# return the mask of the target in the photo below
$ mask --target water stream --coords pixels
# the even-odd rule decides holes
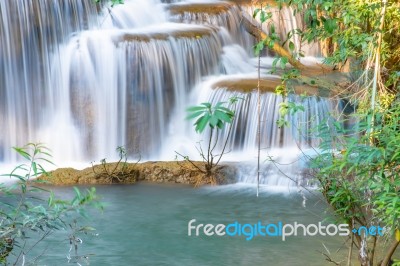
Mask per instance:
[[[116,146],[125,146],[132,159],[140,153],[144,160],[174,160],[176,151],[199,159],[195,144],[207,138],[207,132],[200,136],[193,131],[192,122],[185,120],[187,107],[198,103],[226,101],[230,96],[239,96],[242,100],[235,106],[236,118],[228,144],[229,153],[224,160],[239,165],[237,180],[239,184],[195,189],[183,186],[141,184],[122,186],[97,186],[98,193],[108,205],[104,214],[93,212],[89,224],[97,229],[98,237],[84,237],[84,242],[79,249],[80,254],[89,254],[91,265],[323,265],[326,249],[339,258],[342,254],[336,252],[344,240],[337,237],[294,237],[284,242],[279,239],[258,237],[248,242],[243,238],[187,237],[187,224],[191,219],[214,224],[238,221],[243,223],[272,222],[318,223],[330,215],[324,213],[326,206],[314,195],[307,195],[309,199],[305,205],[303,193],[297,193],[297,184],[308,184],[303,178],[304,161],[300,159],[298,146],[305,149],[317,143],[308,133],[334,108],[334,103],[322,98],[293,96],[292,100],[303,103],[306,110],[291,117],[291,127],[281,129],[276,124],[281,97],[271,93],[262,94],[262,169],[260,198],[255,197],[254,184],[256,180],[256,135],[257,125],[255,92],[244,93],[215,85],[234,80],[254,79],[256,75],[256,61],[252,54],[253,39],[241,26],[239,8],[226,2],[205,0],[187,1],[125,0],[125,4],[111,8],[95,5],[92,0],[67,0],[59,1],[37,0],[0,0],[0,169],[4,172],[21,160],[11,148],[31,142],[44,142],[52,151],[56,165],[88,167],[91,162],[105,158],[109,161],[116,159]],[[46,256],[40,261],[48,265],[66,265],[69,246],[67,230],[63,236],[55,236],[39,250],[46,250]],[[287,12],[273,19],[285,21],[279,30],[283,35],[300,22]],[[262,60],[265,73],[272,63],[272,52],[267,52]],[[319,54],[319,47],[302,47],[312,59]],[[58,195],[69,196],[72,190],[68,188],[52,188]],[[264,74],[264,78],[273,80],[278,77]],[[220,139],[227,135],[227,130],[220,132]],[[280,171],[286,172],[290,178],[285,177]]]
[[[187,106],[206,101],[212,102],[225,101],[234,94],[244,99],[236,106],[237,117],[228,147],[231,152],[225,159],[231,161],[240,161],[244,158],[251,159],[255,157],[257,122],[255,93],[233,92],[223,88],[214,88],[212,84],[218,81],[236,78],[255,78],[256,69],[251,50],[254,40],[240,25],[240,8],[226,2],[214,1],[179,1],[171,4],[163,3],[158,0],[127,0],[125,4],[112,8],[95,6],[92,0],[55,2],[18,0],[14,1],[1,0],[0,48],[0,121],[2,128],[0,135],[0,164],[14,164],[19,160],[10,147],[23,145],[29,142],[43,142],[51,149],[57,166],[84,165],[105,158],[109,161],[117,159],[116,146],[124,146],[132,157],[140,153],[143,159],[162,160],[174,160],[176,150],[197,159],[195,143],[205,139],[207,134],[200,136],[195,134],[190,121],[184,120]],[[291,128],[279,129],[276,124],[281,97],[266,92],[262,97],[262,148],[279,156],[297,146],[305,148],[315,144],[308,134],[332,108],[332,104],[326,100],[308,97],[303,101],[306,111],[291,118],[292,124]],[[299,18],[290,18],[286,12],[282,15],[287,23],[282,25],[282,34],[298,23]],[[309,55],[318,55],[314,47],[306,50]],[[237,178],[243,182],[253,182],[249,176]],[[220,132],[220,138],[226,136],[227,132]],[[263,178],[263,183],[269,184],[268,178]],[[287,160],[292,161],[297,156],[292,156]],[[300,97],[292,99],[300,103]]]
[[[196,218],[196,223],[227,224],[235,222],[255,224],[259,221],[264,224],[281,222],[286,223],[318,224],[320,222],[328,223],[326,207],[316,196],[307,195],[308,199],[304,208],[302,195],[295,193],[290,193],[263,188],[260,198],[254,197],[254,187],[237,185],[196,189],[184,186],[143,184],[129,185],[98,186],[97,189],[106,204],[106,210],[103,214],[98,211],[91,212],[91,219],[80,221],[80,225],[90,224],[96,228],[97,236],[78,235],[84,240],[77,250],[79,255],[89,254],[90,265],[216,265],[283,265],[287,266],[302,265],[314,266],[329,265],[322,253],[330,254],[331,258],[340,261],[347,256],[340,248],[345,240],[338,236],[306,236],[288,237],[284,242],[278,237],[257,236],[247,242],[244,236],[188,236],[188,222]],[[44,257],[40,259],[41,265],[69,265],[66,258],[69,248],[68,237],[69,229],[63,233],[55,235],[46,244],[48,249]],[[54,188],[58,195],[68,196],[72,191],[67,188]],[[26,258],[32,258],[34,253]],[[81,260],[81,265],[87,265]],[[40,245],[37,250],[42,250]]]

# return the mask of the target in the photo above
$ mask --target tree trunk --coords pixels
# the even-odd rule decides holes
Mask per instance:
[[[269,42],[270,39],[268,35],[261,29],[260,28],[257,21],[252,18],[251,18],[246,14],[242,13],[242,22],[245,28],[250,34],[258,39],[261,39],[267,41],[265,42]],[[272,49],[275,52],[279,55],[283,57],[286,57],[291,65],[296,68],[301,70],[305,69],[305,65],[303,65],[300,61],[296,59],[283,47],[278,43],[274,42]]]
[[[395,240],[390,247],[389,250],[385,256],[384,260],[382,261],[381,266],[385,266],[389,265],[389,263],[391,259],[392,256],[400,243],[399,241]]]

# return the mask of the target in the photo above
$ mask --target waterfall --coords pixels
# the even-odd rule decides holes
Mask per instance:
[[[185,94],[204,76],[218,73],[220,55],[224,41],[230,40],[226,33],[220,33],[214,28],[206,26],[167,23],[166,14],[159,1],[137,1],[133,0],[112,10],[104,9],[100,24],[88,25],[73,29],[63,28],[63,22],[49,21],[70,34],[52,42],[57,52],[44,51],[46,67],[42,69],[29,65],[25,62],[32,51],[28,50],[22,57],[26,80],[23,89],[29,94],[42,93],[37,98],[21,100],[23,94],[8,86],[6,93],[12,96],[13,106],[10,100],[5,101],[13,108],[21,108],[24,112],[11,110],[0,114],[5,114],[2,122],[8,124],[7,131],[1,135],[0,144],[2,153],[1,160],[9,162],[15,160],[10,146],[21,145],[30,141],[40,141],[46,143],[52,150],[54,157],[66,162],[98,159],[99,154],[113,160],[116,146],[126,146],[131,153],[139,152],[145,156],[155,152],[160,145],[174,105],[184,105]],[[47,83],[41,83],[41,87],[34,87],[29,81],[33,71],[38,69],[44,73]],[[70,14],[54,3],[59,16]],[[10,77],[19,72],[17,65],[14,70],[10,70],[6,77]]]
[[[58,44],[68,39],[71,33],[91,27],[97,23],[97,14],[96,7],[91,0],[79,1],[72,0],[61,1],[56,5],[54,1],[40,0],[19,0],[15,1],[1,0],[0,6],[0,120],[2,131],[0,135],[0,161],[12,162],[16,160],[16,154],[11,151],[11,146],[22,145],[30,141],[38,140],[37,130],[38,126],[43,120],[46,115],[42,110],[48,98],[48,92],[51,88],[51,77],[53,73],[53,66],[58,53]]]
[[[279,118],[279,106],[283,101],[282,97],[271,92],[261,93],[261,151],[263,163],[262,165],[261,184],[285,186],[307,183],[307,180],[303,180],[304,168],[307,163],[304,154],[309,149],[318,146],[319,142],[315,136],[315,130],[318,125],[323,123],[329,113],[337,109],[337,102],[315,96],[306,97],[294,95],[290,95],[288,101],[300,104],[304,107],[304,111],[300,111],[285,118],[289,121],[289,125],[285,127],[279,127],[276,122]],[[208,102],[214,105],[220,102],[228,103],[231,97],[237,97],[239,100],[236,105],[229,107],[235,112],[235,116],[230,135],[228,125],[219,132],[218,140],[227,140],[226,150],[228,154],[224,155],[224,160],[230,162],[240,162],[240,165],[235,164],[238,169],[238,182],[246,182],[255,183],[257,175],[256,161],[258,144],[257,139],[257,126],[258,122],[257,105],[256,76],[252,74],[236,74],[224,76],[212,77],[200,84],[192,93],[192,105]],[[196,160],[202,160],[194,146],[203,143],[203,150],[209,137],[209,131],[199,135],[194,132],[192,125],[193,121],[188,121],[185,125],[175,126],[176,130],[168,141],[167,151],[162,158],[172,158],[174,149]],[[228,88],[230,83],[244,84],[250,81],[254,82],[250,92],[235,91]],[[225,143],[222,141],[217,144],[215,154],[220,154]],[[269,80],[279,80],[277,76],[265,76],[261,78]],[[177,121],[183,121],[184,117],[181,115]],[[282,173],[286,173],[288,177],[282,178]]]
[[[184,2],[168,6],[171,14],[171,19],[176,22],[185,23],[205,24],[218,27],[229,32],[235,42],[239,44],[243,47],[250,53],[254,44],[254,40],[245,30],[241,23],[241,12],[237,6],[228,2],[203,3],[199,2],[199,3]]]
[[[102,29],[113,28],[123,29],[132,28],[136,28],[163,23],[168,21],[167,13],[165,12],[163,7],[158,0],[149,0],[145,1],[141,0],[131,0],[126,2],[122,5],[116,5],[115,7],[106,9],[104,13],[105,13],[105,17],[102,24]]]
[[[330,101],[311,96],[303,99],[299,96],[290,95],[288,100],[303,105],[305,110],[286,117],[289,122],[289,127],[279,127],[276,122],[279,118],[279,106],[282,102],[282,97],[273,93],[262,93],[261,98],[261,145],[262,149],[271,148],[281,148],[295,146],[304,147],[316,146],[317,142],[312,136],[312,129],[315,129],[324,120],[327,113],[332,109]],[[251,151],[257,147],[257,125],[258,121],[257,110],[257,92],[255,91],[249,93],[231,92],[226,89],[209,90],[208,95],[202,95],[202,98],[207,99],[214,105],[219,102],[229,102],[229,98],[236,97],[240,99],[236,105],[232,108],[235,112],[235,119],[233,123],[232,133],[229,138],[227,147],[231,150]],[[225,127],[220,133],[219,139],[227,139],[229,127]]]
[[[62,90],[69,90],[71,95],[71,113],[81,133],[83,141],[86,145],[80,153],[93,159],[100,154],[113,155],[116,146],[126,146],[131,153],[140,152],[143,156],[147,156],[155,152],[160,145],[174,105],[184,105],[184,97],[192,86],[198,82],[202,76],[217,73],[219,56],[221,49],[221,43],[217,34],[213,29],[202,26],[193,26],[177,24],[163,24],[163,28],[157,27],[142,28],[137,31],[112,31],[105,35],[103,31],[95,31],[85,32],[70,43],[63,55],[67,58],[72,58],[69,69],[64,71],[70,77],[68,83],[63,85]],[[181,38],[180,36],[195,33],[202,34],[202,38]],[[101,142],[108,145],[94,145]]]
[[[0,122],[3,130],[0,134],[0,163],[16,163],[17,157],[10,148],[30,142],[43,142],[50,148],[58,165],[70,165],[76,162],[86,163],[104,158],[110,161],[115,159],[117,146],[125,146],[131,157],[141,153],[143,159],[173,160],[176,151],[196,157],[195,142],[207,138],[207,134],[200,136],[195,134],[191,122],[185,120],[185,110],[188,106],[204,102],[227,101],[232,95],[242,98],[235,108],[236,116],[233,127],[233,134],[229,137],[228,148],[231,152],[226,157],[228,161],[247,161],[254,157],[257,124],[255,92],[244,92],[224,86],[227,80],[256,80],[256,64],[251,52],[254,41],[241,25],[242,10],[234,4],[221,1],[186,1],[126,0],[124,4],[113,8],[97,5],[91,0],[71,0],[59,1],[37,0],[0,0]],[[276,123],[281,97],[271,93],[263,93],[262,98],[262,146],[283,158],[287,150],[293,150],[294,146],[308,147],[315,144],[309,133],[333,107],[328,100],[312,97],[293,96],[292,101],[302,102],[306,110],[290,117],[292,127],[279,129]],[[266,165],[263,183],[278,184],[281,179],[271,165]],[[299,18],[292,18],[287,11],[283,15],[286,22],[280,29],[284,35],[300,22]],[[244,164],[239,179],[243,182],[254,182],[251,176],[255,166]],[[299,176],[298,167],[294,166],[286,170]],[[306,48],[309,55],[317,55],[318,51]],[[227,134],[226,130],[219,133],[222,140]],[[296,160],[296,155],[291,152],[290,160]],[[263,76],[272,81],[278,77]],[[268,56],[263,62],[271,61]]]
[[[284,6],[280,9],[275,5],[271,4],[267,9],[267,12],[270,12],[272,16],[271,19],[274,23],[265,23],[262,25],[263,29],[267,34],[271,34],[271,25],[273,25],[275,32],[278,36],[280,40],[284,40],[289,39],[284,46],[289,51],[289,41],[293,42],[295,49],[296,53],[302,53],[309,56],[317,57],[321,57],[321,51],[319,43],[312,42],[300,42],[298,34],[293,34],[294,29],[305,29],[306,27],[303,16],[299,11],[294,17],[294,10],[292,7]],[[246,11],[244,15],[246,15],[250,17],[254,15],[255,7],[253,6],[245,6],[244,9]],[[256,17],[259,18],[259,15]]]

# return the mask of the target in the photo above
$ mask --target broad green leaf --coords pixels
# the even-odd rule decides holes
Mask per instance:
[[[258,42],[254,48],[254,52],[256,56],[258,56],[264,48],[264,40],[263,40],[259,42]]]
[[[289,43],[289,49],[290,51],[294,51],[295,50],[295,46],[293,42],[291,40]]]
[[[328,19],[323,22],[324,26],[324,28],[329,34],[333,34],[334,30],[335,31],[337,27],[336,19]]]
[[[23,156],[26,160],[30,161],[31,159],[31,158],[30,154],[25,151],[24,150],[23,148],[15,147],[12,148],[20,155]]]
[[[194,112],[188,115],[186,118],[188,120],[195,118],[205,113],[203,112],[205,111],[196,111],[198,112]]]
[[[253,18],[256,18],[257,14],[259,13],[261,9],[260,8],[256,8],[253,13]]]
[[[203,116],[198,119],[195,124],[196,125],[195,130],[196,132],[201,133],[203,132],[206,127],[207,123],[208,124],[210,117],[210,116],[211,115],[207,114]]]
[[[218,121],[219,121],[217,116],[216,115],[212,115],[210,118],[210,119],[209,123],[212,128],[213,128],[217,125]]]
[[[186,109],[187,113],[188,112],[203,111],[208,110],[203,106],[193,106]]]
[[[217,124],[217,126],[219,129],[223,129],[224,128],[224,124],[220,119]]]
[[[203,105],[209,109],[211,108],[211,103],[207,102],[202,103],[200,104]]]
[[[218,110],[216,110],[214,114],[218,119],[223,121],[227,123],[231,123],[232,121],[232,117],[223,112],[222,112]]]

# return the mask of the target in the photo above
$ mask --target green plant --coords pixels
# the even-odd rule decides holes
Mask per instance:
[[[383,236],[378,235],[374,236],[354,235],[349,246],[349,260],[354,246],[359,249],[359,260],[361,265],[387,265],[399,244],[400,214],[400,135],[399,131],[400,115],[400,104],[395,104],[388,110],[382,113],[370,114],[364,117],[359,117],[360,121],[356,129],[345,129],[342,123],[332,120],[320,125],[319,132],[322,141],[320,154],[312,160],[312,165],[315,170],[314,174],[320,184],[320,190],[340,221],[348,223],[350,228],[357,228],[361,226],[369,227],[379,225],[386,228],[387,235]],[[391,243],[389,247],[380,254],[377,247],[390,240]],[[375,121],[374,131],[370,131],[371,120]]]
[[[290,60],[295,67],[303,68],[303,66],[297,63],[300,57],[304,57],[302,52],[297,53],[295,50],[295,43],[290,39],[293,35],[293,31],[290,31],[286,39],[280,47],[280,51],[284,51],[283,47],[287,42],[288,44],[289,51],[285,51],[286,55],[279,53],[278,54],[273,61],[270,73],[273,74],[277,72],[277,66],[279,66],[283,72],[281,76],[281,84],[276,87],[275,90],[276,94],[282,96],[284,100],[280,104],[279,112],[280,116],[277,121],[278,126],[281,127],[290,126],[287,117],[290,113],[292,115],[300,111],[304,111],[304,107],[288,98],[289,95],[294,93],[294,89],[290,84],[292,80],[301,78],[300,70],[296,68],[292,69],[287,69],[286,67]],[[255,55],[259,56],[265,47],[276,50],[275,46],[281,41],[275,29],[275,25],[271,22],[269,25],[269,35],[262,39],[255,45],[254,50]],[[267,5],[267,6],[255,9],[253,16],[254,19],[259,15],[260,27],[272,19],[271,7]],[[258,66],[259,70],[260,72],[260,66]],[[260,73],[259,78],[260,80]]]
[[[379,94],[399,91],[399,76],[400,66],[399,55],[400,49],[398,45],[400,38],[400,2],[392,0],[372,0],[368,1],[356,0],[322,1],[300,0],[277,0],[274,7],[261,5],[254,13],[254,18],[258,15],[260,24],[269,23],[269,35],[265,34],[255,47],[256,54],[261,52],[266,47],[273,49],[278,55],[274,61],[273,70],[276,70],[276,65],[280,65],[283,69],[287,63],[300,70],[304,70],[306,66],[302,65],[297,61],[305,55],[301,48],[305,42],[319,44],[325,57],[324,63],[337,69],[345,69],[345,65],[351,65],[350,70],[356,78],[356,82],[346,90],[341,93],[354,101],[364,101],[371,109],[375,109],[375,104],[379,104]],[[280,11],[285,8],[290,8],[294,16],[301,17],[303,21],[303,27],[295,28],[289,31],[286,36],[281,39],[276,35],[272,12]],[[279,51],[275,48],[280,45]]]
[[[115,5],[124,4],[124,0],[108,0],[106,1],[111,3],[111,7],[114,7]],[[96,3],[100,3],[104,0],[95,0]]]
[[[89,205],[101,207],[95,192],[94,188],[89,189],[83,194],[75,187],[75,197],[71,200],[65,200],[56,198],[54,193],[41,186],[35,182],[34,178],[47,173],[42,166],[42,162],[51,163],[48,149],[41,144],[30,143],[23,147],[15,147],[14,150],[25,159],[27,163],[19,165],[9,174],[2,176],[8,176],[16,179],[18,181],[12,186],[1,185],[0,192],[2,199],[0,203],[0,263],[5,264],[11,264],[10,260],[14,260],[13,265],[28,263],[31,251],[35,249],[39,243],[44,241],[48,236],[57,231],[63,230],[67,228],[70,221],[70,217],[85,215],[84,208]],[[41,256],[33,258],[34,262]]]
[[[197,106],[189,107],[187,110],[188,114],[187,119],[196,119],[194,125],[196,133],[203,133],[208,128],[209,128],[207,146],[204,150],[200,142],[197,148],[196,147],[204,163],[204,167],[200,167],[196,164],[188,157],[176,152],[180,156],[191,163],[199,171],[204,174],[205,180],[198,180],[195,185],[199,185],[203,182],[214,184],[218,183],[215,170],[224,154],[226,154],[226,148],[230,136],[235,115],[234,111],[231,109],[237,102],[241,98],[235,97],[229,98],[228,107],[225,107],[226,102],[219,102],[213,107],[211,103],[205,102]],[[220,131],[225,128],[226,124],[229,124],[228,133],[223,141],[223,148],[216,153],[216,149],[220,141],[219,136]]]
[[[80,255],[78,251],[80,249],[78,248],[83,242],[83,240],[78,236],[82,234],[89,235],[87,234],[97,235],[93,233],[96,230],[92,227],[88,226],[78,226],[76,220],[73,221],[73,222],[69,224],[70,229],[70,233],[68,237],[69,242],[70,246],[69,251],[67,256],[68,262],[69,263],[74,263],[78,265],[81,265],[81,263],[86,263],[84,264],[89,265],[89,255]]]
[[[296,69],[284,70],[281,84],[276,88],[276,92],[286,98],[280,107],[281,118],[277,121],[280,126],[286,126],[285,116],[302,109],[295,104],[288,102],[286,97],[292,92],[288,82],[295,80],[312,87],[334,89],[335,94],[339,94],[357,107],[356,126],[350,130],[344,128],[342,123],[331,118],[317,128],[322,142],[320,146],[321,153],[312,161],[316,177],[319,181],[322,193],[340,221],[348,223],[351,227],[384,224],[392,234],[399,235],[400,190],[399,181],[400,160],[399,109],[399,77],[400,63],[399,58],[400,22],[400,2],[391,0],[372,0],[368,1],[356,0],[322,1],[306,0],[278,0],[276,9],[290,8],[295,16],[303,18],[304,27],[292,29],[282,41],[276,34],[271,7],[262,5],[260,0],[260,8],[255,10],[254,17],[258,16],[260,24],[269,23],[269,37],[259,26],[262,37],[254,48],[257,55],[267,46],[278,54],[273,63],[272,72],[278,72],[277,65],[285,69],[288,62]],[[298,60],[304,55],[300,48],[304,42],[320,44],[325,58],[324,63],[336,69],[345,70],[346,64],[351,66],[347,71],[351,71],[355,81],[348,87],[339,89],[318,79],[305,77],[305,68]],[[358,248],[360,265],[388,265],[399,243],[400,237],[395,238],[387,250],[378,255],[377,247],[390,237],[376,237],[354,236],[350,240],[348,262],[350,266],[353,246]]]
[[[127,154],[126,149],[122,146],[117,146],[116,150],[119,156],[119,160],[116,163],[112,164],[108,164],[105,158],[101,160],[100,161],[102,168],[101,167],[101,172],[97,172],[92,162],[92,169],[97,178],[101,177],[105,177],[108,182],[108,183],[112,184],[113,183],[121,183],[123,180],[128,174],[126,171],[127,165]],[[135,165],[139,163],[141,159],[141,157],[139,153],[139,157],[135,164]]]

